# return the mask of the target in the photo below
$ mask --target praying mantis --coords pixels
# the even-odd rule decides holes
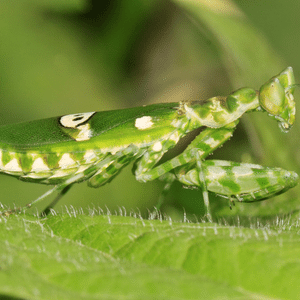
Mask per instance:
[[[202,101],[184,101],[172,103],[164,103],[119,110],[80,113],[22,123],[0,126],[0,172],[13,176],[21,180],[55,186],[20,210],[23,211],[56,191],[58,195],[45,211],[47,213],[70,188],[73,184],[86,181],[90,187],[97,188],[111,181],[129,163],[134,162],[133,172],[138,181],[145,182],[160,179],[166,183],[166,189],[176,180],[186,186],[201,187],[208,220],[212,220],[209,205],[208,191],[233,201],[248,202],[263,200],[282,193],[298,184],[298,175],[294,172],[276,168],[263,167],[259,165],[216,160],[206,160],[207,156],[231,138],[242,115],[249,112],[267,112],[269,116],[277,121],[282,132],[288,132],[295,120],[295,103],[293,95],[295,83],[292,67],[289,67],[262,85],[259,91],[249,88],[241,88],[227,96],[218,96]],[[187,147],[182,153],[159,165],[162,156],[172,148],[188,133],[200,127],[204,128]]]

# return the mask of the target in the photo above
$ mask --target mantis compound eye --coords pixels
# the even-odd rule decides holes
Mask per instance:
[[[292,67],[289,67],[276,76],[271,79],[260,88],[259,95],[259,100],[260,106],[272,116],[279,122],[279,126],[282,131],[286,132],[290,129],[293,124],[295,120],[295,103],[293,95],[295,83],[295,81]]]
[[[267,83],[261,87],[259,97],[261,106],[269,113],[275,116],[280,114],[282,113],[285,106],[285,91],[277,77],[272,81]]]

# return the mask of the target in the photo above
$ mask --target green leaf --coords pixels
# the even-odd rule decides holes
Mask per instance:
[[[172,221],[144,220],[140,218],[92,214],[88,216],[79,214],[71,209],[68,214],[52,216],[45,219],[19,215],[0,218],[0,294],[29,299],[131,299],[232,299],[236,298],[243,299],[273,298],[296,299],[300,292],[298,281],[300,274],[300,265],[298,259],[299,243],[294,243],[297,239],[297,222],[271,226],[247,228],[201,223],[173,223]]]
[[[29,299],[100,299],[153,299],[158,297],[168,299],[187,299],[206,298],[207,294],[214,298],[220,297],[225,294],[229,297],[242,297],[244,293],[200,274],[192,274],[174,267],[155,263],[148,264],[139,260],[125,259],[124,255],[118,255],[116,249],[121,254],[125,252],[120,249],[136,244],[141,249],[136,251],[137,256],[157,254],[150,249],[149,254],[146,247],[149,243],[147,238],[143,242],[143,237],[150,233],[150,244],[159,243],[159,236],[155,235],[151,238],[152,226],[145,226],[141,220],[121,217],[86,216],[72,217],[65,215],[44,220],[38,220],[34,218],[18,216],[11,216],[7,218],[1,218],[0,251],[0,294]],[[166,229],[162,228],[161,233],[171,237],[175,234]]]

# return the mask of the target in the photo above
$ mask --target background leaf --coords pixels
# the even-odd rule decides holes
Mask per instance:
[[[234,227],[214,224],[198,223],[173,223],[172,221],[144,220],[140,218],[105,215],[99,215],[94,211],[92,215],[82,215],[71,209],[70,213],[37,220],[33,217],[17,215],[1,219],[0,239],[6,242],[1,244],[0,261],[1,266],[0,275],[0,294],[29,299],[125,299],[153,299],[157,298],[166,299],[246,299],[273,298],[296,299],[300,292],[298,281],[300,273],[298,254],[300,249],[297,234],[298,222],[279,223],[272,226],[252,228]]]

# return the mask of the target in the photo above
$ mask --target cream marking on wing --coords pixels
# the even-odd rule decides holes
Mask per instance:
[[[74,166],[75,164],[76,166],[76,162],[71,158],[69,153],[64,153],[59,162],[59,167],[63,169],[69,168]]]
[[[60,119],[60,123],[65,127],[77,129],[78,127],[78,125],[80,125],[88,120],[90,120],[88,119],[96,113],[94,112],[87,112],[85,113],[71,114],[63,116]]]
[[[4,166],[5,170],[9,171],[18,172],[22,171],[22,169],[19,164],[18,160],[15,158],[13,159],[8,163]]]
[[[80,131],[75,139],[77,141],[85,141],[90,139],[93,135],[93,133],[90,127],[90,124],[86,123],[88,124],[81,125],[76,128]]]
[[[48,171],[50,170],[48,166],[46,165],[41,157],[38,158],[33,162],[31,170],[33,172]]]
[[[85,123],[96,113],[94,112],[88,112],[86,113],[82,113],[66,115],[61,117],[60,120],[61,125],[67,128],[72,128],[78,130],[78,133],[75,138],[76,141],[84,141],[88,140],[93,136],[93,132],[92,131],[89,123]]]
[[[154,124],[152,121],[152,117],[148,116],[144,116],[140,118],[137,118],[135,121],[135,127],[140,130],[143,130],[151,128]]]

